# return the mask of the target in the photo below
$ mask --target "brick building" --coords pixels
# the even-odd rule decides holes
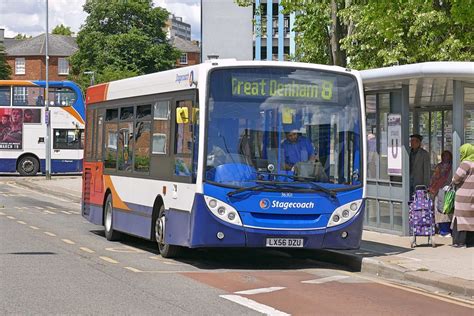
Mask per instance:
[[[34,37],[20,40],[12,39],[3,39],[3,44],[5,47],[7,61],[13,71],[10,79],[19,80],[45,80],[46,74],[45,52],[46,42],[45,33]],[[78,50],[75,38],[68,36],[50,34],[48,40],[49,44],[48,48],[49,62],[49,79],[53,81],[58,80],[66,80],[70,70],[68,58]]]
[[[191,41],[185,40],[179,37],[175,37],[171,39],[171,40],[174,47],[181,51],[181,56],[176,62],[176,68],[188,66],[198,64],[200,63],[200,48],[195,41]]]

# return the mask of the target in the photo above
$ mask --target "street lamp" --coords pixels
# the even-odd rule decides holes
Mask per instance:
[[[95,83],[95,72],[93,71],[84,71],[83,74],[90,75],[91,77],[90,82],[90,86],[93,86]]]

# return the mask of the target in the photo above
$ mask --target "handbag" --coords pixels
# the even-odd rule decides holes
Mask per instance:
[[[456,193],[454,185],[449,185],[444,197],[443,212],[445,214],[451,214],[454,212],[454,208],[455,194]]]

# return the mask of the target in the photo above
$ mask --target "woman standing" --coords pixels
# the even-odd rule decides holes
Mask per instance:
[[[461,163],[453,177],[452,182],[456,185],[457,189],[455,198],[454,217],[452,226],[453,232],[453,246],[459,248],[465,248],[467,239],[473,234],[474,230],[474,145],[470,144],[465,144],[460,147],[460,155]]]
[[[443,213],[444,197],[445,191],[444,193],[443,187],[449,184],[452,176],[452,153],[446,150],[441,154],[442,161],[436,166],[432,177],[430,182],[429,191],[434,201],[434,208],[435,218],[436,224],[438,224],[440,236],[445,237],[450,237],[451,235],[450,224],[452,220],[452,215],[445,214]]]

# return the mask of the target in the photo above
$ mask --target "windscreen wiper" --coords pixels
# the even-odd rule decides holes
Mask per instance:
[[[269,175],[276,176],[280,176],[290,178],[298,182],[304,183],[308,183],[312,185],[312,187],[325,193],[329,195],[333,198],[335,198],[337,194],[336,190],[326,188],[314,182],[311,177],[304,177],[292,175],[284,174],[270,174],[266,173]],[[289,182],[274,182],[269,181],[264,183],[276,183],[281,184],[279,183],[292,184]],[[306,181],[300,181],[302,180],[308,180]]]
[[[228,192],[227,195],[228,196],[230,197],[234,195],[238,194],[242,192],[249,191],[254,191],[262,189],[271,189],[266,186],[267,185],[259,184],[254,186],[248,187],[242,187],[233,191]],[[274,187],[273,190],[277,190],[277,185],[273,183],[268,183],[268,185],[270,185]]]

